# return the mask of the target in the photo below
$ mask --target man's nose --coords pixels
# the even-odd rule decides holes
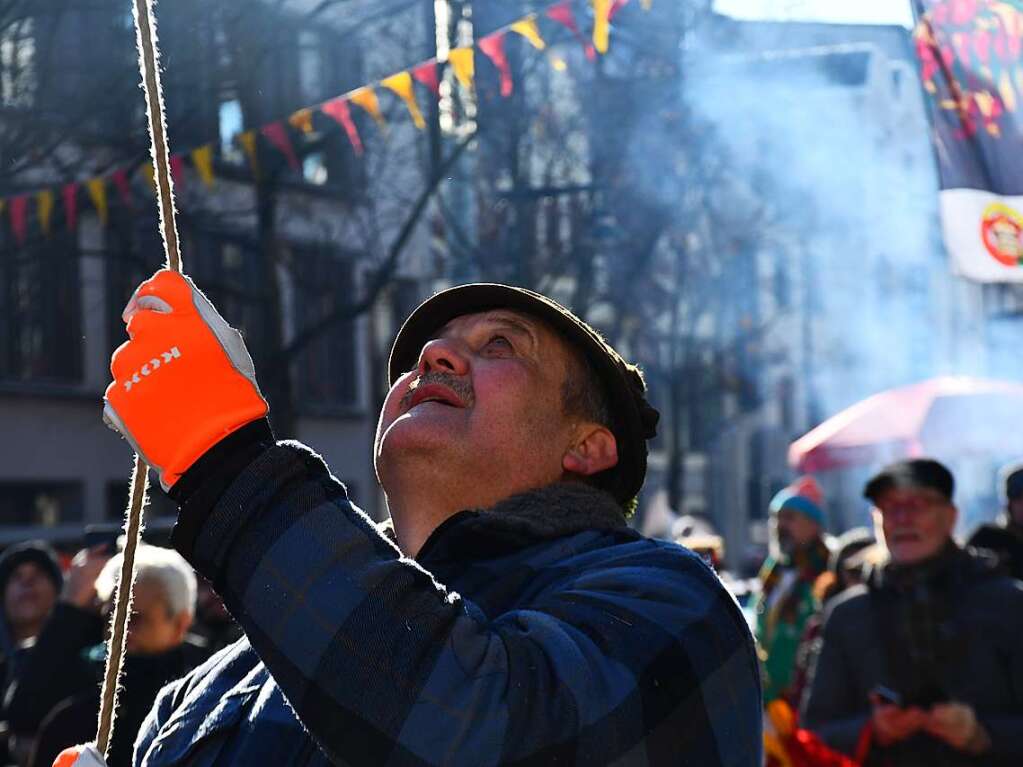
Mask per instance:
[[[449,339],[440,338],[431,340],[424,345],[419,358],[418,371],[420,375],[430,372],[443,372],[455,375],[466,375],[469,370],[468,358],[457,342]]]

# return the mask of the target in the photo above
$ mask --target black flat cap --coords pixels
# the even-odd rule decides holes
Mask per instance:
[[[863,495],[868,499],[875,503],[879,496],[890,489],[911,487],[932,489],[941,494],[946,500],[951,501],[954,493],[954,478],[950,471],[942,464],[932,459],[919,458],[899,461],[887,466],[867,482]]]
[[[7,582],[14,570],[22,564],[29,562],[36,564],[54,584],[56,590],[60,592],[63,582],[63,574],[56,553],[52,547],[40,540],[34,540],[13,545],[0,554],[0,592],[6,586]]]
[[[556,301],[527,289],[493,283],[475,283],[455,287],[439,292],[415,309],[400,329],[391,351],[389,363],[389,380],[392,385],[402,375],[416,366],[423,346],[449,321],[459,316],[497,309],[511,309],[536,317],[548,324],[569,343],[584,354],[599,376],[608,398],[611,423],[607,424],[616,438],[619,460],[617,465],[595,476],[595,483],[610,493],[626,508],[632,504],[643,484],[647,466],[648,440],[655,436],[660,413],[646,401],[646,386],[639,368],[627,362],[588,324]]]

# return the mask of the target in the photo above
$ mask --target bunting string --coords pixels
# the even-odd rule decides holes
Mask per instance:
[[[364,154],[364,143],[349,105],[354,104],[383,132],[388,127],[377,91],[388,92],[403,103],[415,128],[422,130],[427,126],[417,98],[416,86],[427,89],[436,100],[440,98],[440,67],[449,68],[459,86],[469,92],[475,88],[477,49],[498,73],[501,97],[511,97],[514,85],[506,50],[507,35],[511,32],[525,40],[532,48],[543,52],[549,45],[539,22],[563,26],[582,46],[588,60],[607,53],[615,18],[631,0],[587,0],[592,11],[592,37],[584,37],[571,0],[561,0],[539,13],[530,13],[476,40],[475,45],[450,49],[445,62],[432,58],[377,81],[371,82],[321,103],[301,108],[282,120],[239,132],[233,139],[241,148],[253,178],[260,180],[259,149],[261,141],[281,155],[293,171],[302,168],[291,131],[303,136],[315,133],[314,116],[319,113],[341,126],[356,156]],[[83,188],[102,226],[109,221],[108,189],[112,186],[125,210],[136,209],[127,167],[118,167],[100,175],[51,188],[0,198],[0,213],[6,212],[16,245],[23,246],[27,238],[29,209],[33,206],[40,231],[47,237],[52,233],[54,209],[60,200],[66,229],[74,232],[79,220],[78,197]],[[214,146],[213,142],[169,156],[170,173],[174,186],[184,186],[186,159],[206,189],[215,186]],[[136,171],[154,194],[157,190],[152,163],[142,163]],[[564,59],[556,58],[552,62],[557,69],[564,69]],[[651,0],[640,0],[642,10],[649,10]]]

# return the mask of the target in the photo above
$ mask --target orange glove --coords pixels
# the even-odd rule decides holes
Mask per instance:
[[[238,331],[231,328],[189,278],[163,269],[138,287],[122,314],[130,340],[121,345],[112,355],[111,370],[114,379],[105,392],[104,420],[127,439],[146,463],[158,471],[162,487],[167,491],[194,462],[219,441],[246,424],[265,416],[269,409],[256,384],[253,362]]]
[[[61,752],[53,763],[53,767],[108,767],[106,762],[93,744],[68,748]]]

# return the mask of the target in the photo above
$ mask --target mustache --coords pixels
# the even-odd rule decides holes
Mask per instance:
[[[412,398],[418,387],[433,384],[439,384],[451,389],[467,408],[474,404],[474,394],[471,384],[464,378],[449,373],[429,371],[416,379],[410,385],[409,389],[403,396],[400,403],[403,411],[408,409]]]

